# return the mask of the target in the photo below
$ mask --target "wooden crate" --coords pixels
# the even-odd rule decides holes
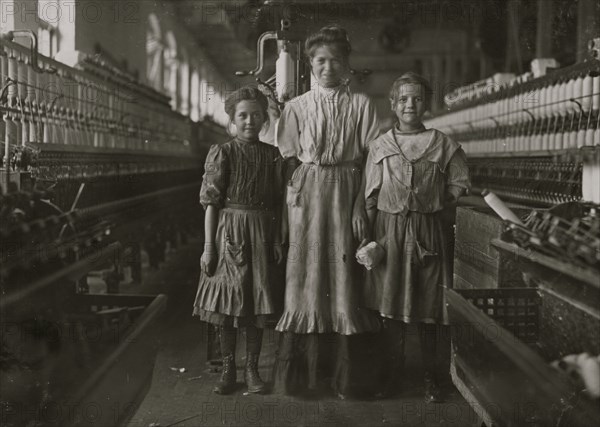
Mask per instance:
[[[536,343],[526,344],[481,310],[486,307],[474,305],[470,302],[462,294],[466,290],[455,290],[447,289],[446,293],[452,333],[452,359],[451,374],[454,383],[487,426],[549,426],[568,427],[598,425],[600,410],[596,401],[584,396],[579,386],[565,373],[555,369],[538,353]],[[535,296],[536,290],[532,288],[510,289],[517,297],[533,303],[538,302],[543,305],[543,300]],[[488,292],[487,297],[496,299],[506,289],[486,289],[479,292]],[[495,309],[492,316],[499,316]]]
[[[473,207],[458,207],[456,217],[455,251],[454,258],[454,288],[461,289],[484,288],[517,287],[525,287],[516,258],[506,254],[501,253],[491,244],[491,240],[499,237],[504,230],[504,225],[501,219],[489,208]],[[520,209],[515,209],[516,214],[520,216],[528,213],[530,210]]]
[[[567,260],[554,258],[541,253],[526,250],[506,242],[495,240],[491,243],[502,253],[519,258],[522,271],[528,274],[530,283],[536,286],[544,302],[541,306],[540,313],[542,328],[540,328],[540,349],[545,358],[553,360],[561,358],[569,354],[587,352],[591,354],[600,354],[600,284],[597,270],[570,264]]]

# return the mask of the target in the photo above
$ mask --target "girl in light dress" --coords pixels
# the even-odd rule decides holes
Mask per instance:
[[[441,218],[443,208],[454,205],[470,186],[466,157],[460,145],[444,134],[434,129],[425,129],[421,119],[431,104],[431,89],[426,79],[414,73],[406,73],[395,81],[390,92],[391,107],[397,118],[397,125],[371,143],[366,166],[366,208],[373,240],[383,248],[385,254],[382,261],[367,273],[367,282],[363,292],[366,306],[380,313],[385,323],[383,334],[386,344],[382,394],[391,395],[397,390],[403,364],[406,323],[418,323],[425,373],[425,397],[427,401],[440,401],[436,374],[437,326],[446,323],[443,301],[443,288],[451,286],[450,266],[451,261]]]
[[[352,91],[343,80],[349,70],[348,60],[351,48],[345,29],[333,26],[324,28],[307,38],[305,48],[317,84],[308,92],[289,101],[282,112],[277,129],[277,143],[283,158],[296,158],[301,162],[286,186],[286,215],[282,216],[289,226],[289,248],[287,259],[285,300],[283,314],[276,328],[282,334],[274,369],[274,387],[281,393],[315,392],[320,379],[327,378],[340,397],[344,397],[359,383],[357,361],[364,352],[368,334],[380,328],[378,316],[364,307],[362,296],[362,273],[355,259],[356,248],[367,236],[367,221],[361,184],[363,166],[367,152],[367,144],[379,135],[379,127],[374,107],[367,96]]]

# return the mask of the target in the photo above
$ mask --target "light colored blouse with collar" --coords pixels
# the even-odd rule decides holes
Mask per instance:
[[[360,161],[366,153],[369,143],[379,135],[379,125],[374,106],[365,94],[352,92],[347,85],[341,85],[335,88],[324,88],[315,84],[311,90],[289,101],[286,105],[277,126],[277,145],[284,158],[297,157],[301,162],[319,165],[334,165],[342,163]]]
[[[409,210],[424,213],[432,213],[443,209],[445,205],[455,202],[470,186],[469,174],[465,154],[460,145],[444,134],[434,129],[429,129],[414,133],[403,133],[395,127],[372,142],[366,166],[366,184],[365,193],[367,209],[372,209],[376,206],[378,210],[393,214],[406,214]],[[426,146],[424,151],[418,158],[410,159],[402,152],[402,147],[410,141],[414,143],[414,139],[419,139],[418,143]]]

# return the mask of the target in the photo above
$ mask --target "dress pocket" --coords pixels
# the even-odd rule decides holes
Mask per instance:
[[[245,251],[245,246],[242,244],[233,244],[227,241],[225,247],[225,259],[227,263],[239,266],[245,265],[247,261]]]
[[[433,258],[438,256],[437,252],[429,250],[424,246],[417,240],[415,243],[413,261],[413,263],[421,266],[425,266],[429,260]]]

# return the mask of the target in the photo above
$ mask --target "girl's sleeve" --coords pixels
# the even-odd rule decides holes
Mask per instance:
[[[300,128],[298,116],[288,102],[284,108],[281,116],[276,124],[275,135],[276,144],[283,158],[286,159],[293,157],[297,157],[300,150]]]
[[[376,209],[378,200],[379,192],[381,188],[383,175],[383,167],[382,162],[376,163],[373,157],[373,151],[369,151],[365,167],[365,175],[366,179],[365,192],[365,209],[367,210]]]
[[[203,176],[203,180],[200,192],[200,202],[205,210],[209,205],[213,205],[221,209],[226,195],[228,164],[227,157],[225,149],[220,145],[213,145],[210,149],[205,162],[205,172]]]
[[[447,195],[446,199],[450,202],[455,202],[470,189],[471,184],[470,183],[469,173],[466,156],[462,148],[458,148],[451,157],[447,167],[447,180],[446,189]]]
[[[380,126],[374,105],[367,97],[362,116],[360,119],[360,131],[361,147],[363,151],[368,151],[370,142],[377,138],[380,133]]]

